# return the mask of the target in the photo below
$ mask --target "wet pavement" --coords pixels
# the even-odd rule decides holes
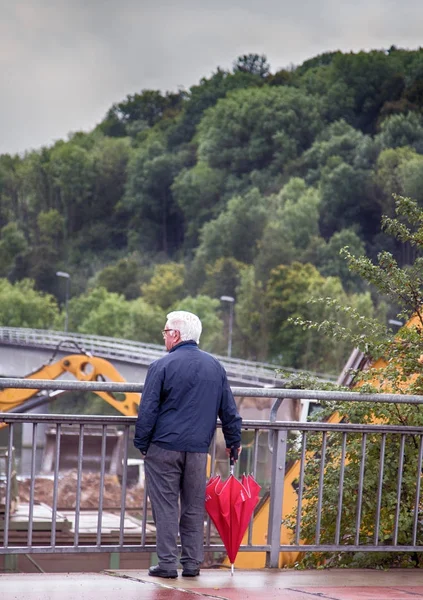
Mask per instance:
[[[326,570],[308,571],[280,570],[236,571],[233,577],[228,570],[202,570],[200,577],[190,579],[180,577],[174,581],[149,577],[146,570],[111,570],[100,573],[77,573],[67,574],[45,573],[34,574],[0,573],[0,600],[118,600],[122,597],[126,600],[231,600],[417,600],[423,600],[423,570],[413,569],[399,569],[387,571],[357,570]]]

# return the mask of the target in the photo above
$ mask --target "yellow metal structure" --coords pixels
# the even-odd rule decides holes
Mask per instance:
[[[24,378],[35,379],[54,380],[66,372],[70,373],[80,381],[100,381],[125,382],[125,380],[110,362],[104,359],[81,354],[68,355],[59,361],[45,365]],[[131,416],[137,415],[138,407],[140,400],[140,394],[131,392],[121,392],[118,397],[109,392],[94,392],[124,415]],[[40,389],[29,389],[7,388],[0,391],[0,412],[9,412],[40,392]]]

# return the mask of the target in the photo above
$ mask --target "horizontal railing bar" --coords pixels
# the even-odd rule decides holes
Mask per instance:
[[[126,545],[122,546],[116,545],[103,545],[99,546],[95,545],[85,546],[48,546],[10,546],[6,548],[0,546],[0,555],[5,554],[24,554],[28,553],[35,554],[51,553],[58,554],[74,553],[102,552],[156,552],[157,549],[155,545]],[[241,546],[239,551],[252,552],[260,551],[263,552],[269,551],[270,545],[258,545],[256,546]],[[226,552],[224,545],[204,545],[203,547],[206,552]]]
[[[28,553],[35,554],[52,553],[57,554],[94,553],[117,552],[122,553],[145,552],[156,552],[156,545],[108,545],[104,544],[100,546],[93,545],[87,546],[36,546],[10,546],[6,548],[0,546],[0,555],[9,554],[24,554]],[[311,544],[303,545],[281,545],[279,548],[280,552],[307,552],[311,551],[328,552],[340,551],[345,552],[357,551],[362,552],[414,552],[423,550],[423,546],[414,546],[410,545],[406,546],[378,545],[334,545],[327,544],[315,545]],[[265,552],[270,550],[270,545],[255,545],[251,546],[240,546],[239,552]],[[226,552],[224,545],[204,545],[204,551],[209,552]]]
[[[280,545],[280,552],[299,552],[317,551],[320,552],[333,552],[337,551],[348,552],[354,551],[363,552],[414,552],[423,550],[423,545],[419,546],[414,546],[410,545],[406,546],[378,545],[341,545],[321,544],[317,545],[313,544],[307,544],[303,545]]]
[[[323,431],[363,433],[402,433],[410,435],[423,435],[423,427],[400,425],[335,423],[309,423],[293,421],[280,421],[272,422],[264,420],[242,420],[242,428],[246,430],[274,430],[285,429],[289,431]],[[94,415],[78,415],[44,414],[32,413],[28,414],[12,413],[0,413],[0,422],[11,423],[23,423],[28,422],[70,424],[92,423],[99,425],[103,424],[110,425],[130,425],[135,423],[137,417]],[[221,427],[219,420],[216,426]]]
[[[366,393],[318,390],[286,389],[282,387],[278,388],[264,388],[230,387],[235,396],[275,398],[308,399],[329,402],[343,401],[378,403],[413,404],[423,404],[423,396],[417,395],[377,393],[373,394]],[[0,378],[0,390],[8,388],[21,389],[72,390],[93,391],[136,392],[141,393],[144,387],[142,383],[137,383],[123,382],[125,383],[76,381],[62,380],[53,380],[16,378]]]

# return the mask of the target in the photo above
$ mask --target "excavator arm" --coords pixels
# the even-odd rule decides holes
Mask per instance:
[[[70,373],[77,379],[81,381],[100,381],[125,382],[125,380],[110,362],[104,359],[83,354],[74,354],[66,356],[60,360],[44,365],[24,378],[29,379],[36,379],[55,380],[66,372]],[[137,415],[138,407],[140,400],[140,394],[132,392],[123,392],[116,395],[109,392],[94,392],[124,415],[131,416]],[[0,391],[0,412],[12,412],[39,393],[41,389],[27,389],[7,388]]]

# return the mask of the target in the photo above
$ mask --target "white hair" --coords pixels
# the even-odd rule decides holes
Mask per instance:
[[[202,324],[198,316],[188,311],[174,311],[167,314],[167,326],[172,329],[180,331],[181,341],[194,340],[198,345],[202,330]]]

